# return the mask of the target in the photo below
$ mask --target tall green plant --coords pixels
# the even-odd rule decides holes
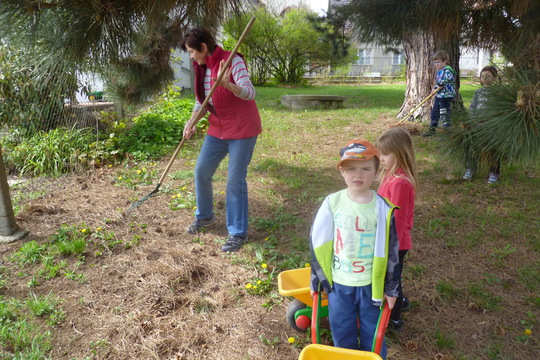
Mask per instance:
[[[64,105],[64,98],[69,97],[69,89],[74,93],[76,82],[73,72],[57,64],[45,61],[43,57],[38,56],[41,47],[37,46],[26,50],[0,41],[0,124],[18,128],[27,134],[33,134],[38,131],[52,129],[60,124]]]
[[[225,48],[231,48],[234,43],[233,39],[238,38],[252,15],[258,18],[240,48],[240,52],[246,55],[250,63],[253,80],[256,84],[264,84],[272,77],[279,83],[286,83],[297,84],[301,82],[305,72],[314,70],[324,66],[338,66],[350,62],[348,38],[336,36],[336,31],[333,24],[322,19],[317,18],[316,14],[304,8],[291,9],[283,14],[277,14],[266,8],[260,8],[239,16],[234,16],[227,21],[224,28],[228,39],[225,43]]]
[[[5,158],[6,166],[13,171],[19,172],[22,174],[32,174],[36,176],[45,175],[58,176],[65,173],[83,168],[87,165],[88,154],[90,150],[89,146],[95,141],[95,135],[89,130],[57,128],[48,132],[41,131],[34,135],[28,138],[22,138],[19,142],[5,148]]]

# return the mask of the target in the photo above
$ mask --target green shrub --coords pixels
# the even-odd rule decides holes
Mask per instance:
[[[182,99],[173,91],[169,91],[164,97],[148,110],[142,114],[132,119],[132,123],[119,138],[118,146],[122,151],[130,153],[137,160],[154,159],[166,154],[171,149],[176,147],[180,143],[185,124],[190,118],[193,108],[194,103],[192,99]],[[204,121],[199,122],[198,127],[202,129],[206,128],[208,122]]]
[[[6,138],[4,143],[5,149],[4,157],[7,168],[14,171],[24,174],[29,173],[35,176],[45,175],[58,176],[62,174],[83,168],[87,165],[88,155],[90,151],[89,146],[96,140],[95,135],[89,129],[72,129],[58,128],[47,132],[42,131],[28,138],[22,137],[18,139],[12,138]]]

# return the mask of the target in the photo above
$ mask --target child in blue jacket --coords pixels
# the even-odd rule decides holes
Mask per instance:
[[[438,51],[434,57],[434,64],[437,71],[435,78],[436,85],[433,90],[438,92],[435,96],[435,101],[431,113],[431,123],[428,131],[422,134],[422,136],[430,136],[434,135],[441,119],[444,128],[447,128],[451,126],[451,122],[450,118],[451,112],[451,106],[456,95],[455,87],[456,73],[454,69],[449,64],[449,54],[445,51]]]

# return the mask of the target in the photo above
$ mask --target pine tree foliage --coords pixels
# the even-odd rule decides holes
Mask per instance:
[[[376,41],[389,45],[403,41],[412,33],[433,32],[438,50],[445,43],[498,50],[512,65],[504,70],[504,82],[490,87],[486,108],[473,114],[463,111],[452,115],[454,121],[460,124],[452,130],[452,135],[443,145],[450,159],[456,160],[463,166],[470,157],[490,158],[494,154],[502,160],[529,162],[538,158],[540,147],[539,123],[540,119],[540,74],[540,1],[536,0],[359,0],[351,2],[344,11],[349,14],[355,35],[363,41]],[[406,64],[409,68],[415,64]]]
[[[11,43],[17,43],[30,49],[38,47],[39,54],[53,62],[68,64],[64,67],[92,71],[104,75],[112,91],[127,102],[138,102],[153,94],[172,80],[173,72],[170,63],[171,49],[178,47],[184,33],[190,25],[218,26],[225,12],[238,10],[239,0],[51,0],[47,1],[25,0],[3,0],[0,4],[0,34]]]
[[[365,42],[377,41],[384,44],[400,43],[406,34],[421,31],[431,31],[440,42],[448,42],[457,34],[461,39],[461,43],[465,45],[501,50],[508,59],[515,63],[520,63],[517,49],[521,50],[526,48],[536,40],[539,31],[540,13],[540,2],[536,0],[376,0],[356,0],[343,7],[342,12],[348,15],[354,33],[361,40]]]
[[[528,70],[513,74],[508,78],[503,77],[504,81],[499,84],[495,84],[486,89],[486,99],[485,106],[475,111],[461,111],[453,116],[453,125],[450,135],[441,145],[447,157],[457,165],[462,166],[471,162],[476,162],[488,168],[492,155],[499,159],[505,164],[514,163],[535,164],[540,156],[540,75],[537,71]]]

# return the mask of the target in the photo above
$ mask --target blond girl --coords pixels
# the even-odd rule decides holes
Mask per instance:
[[[378,138],[376,145],[381,154],[381,171],[379,175],[380,183],[378,193],[389,200],[395,205],[399,207],[395,212],[396,227],[399,243],[399,257],[400,273],[402,273],[406,254],[412,246],[411,233],[414,217],[415,195],[417,183],[417,168],[411,136],[404,128],[396,127],[387,131]],[[399,294],[391,316],[389,326],[398,331],[404,324],[400,313],[409,309],[410,305],[408,300],[403,294],[402,284],[400,280],[399,289]]]

